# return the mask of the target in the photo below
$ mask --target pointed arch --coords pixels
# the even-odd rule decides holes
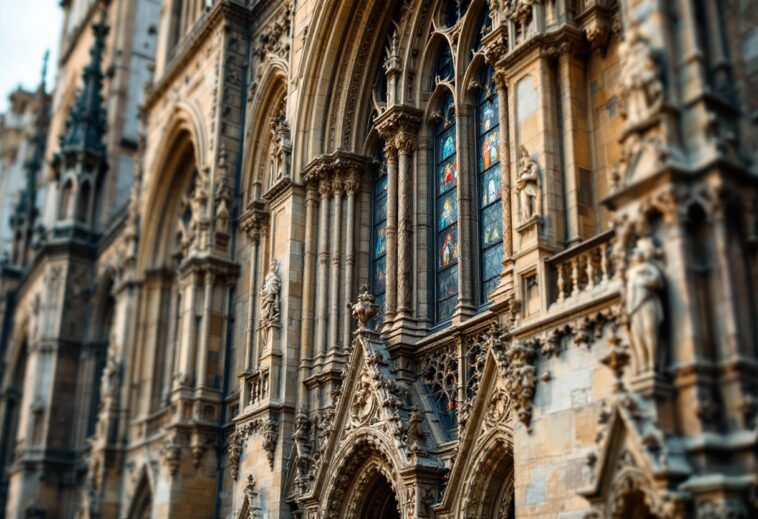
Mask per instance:
[[[269,148],[271,144],[274,118],[281,114],[286,115],[287,89],[287,64],[277,58],[266,61],[258,83],[247,119],[255,124],[246,138],[243,154],[244,169],[243,174],[243,183],[244,203],[248,204],[253,200],[259,197],[272,184],[273,180],[269,178],[267,167],[272,159],[269,152]],[[288,124],[285,119],[284,124]]]
[[[152,498],[153,494],[146,467],[143,467],[139,482],[135,488],[134,494],[128,509],[127,519],[150,519],[152,516]]]
[[[300,150],[293,160],[294,171],[301,171],[314,157],[338,148],[358,152],[368,129],[363,127],[368,119],[367,114],[371,109],[374,79],[377,72],[373,66],[380,58],[386,44],[386,37],[402,2],[394,0],[390,6],[383,0],[358,1],[352,0],[327,0],[317,3],[312,28],[308,33],[298,76],[302,78],[301,89],[303,93],[293,125],[300,129],[296,137],[294,149]],[[352,23],[336,23],[351,19]]]
[[[353,434],[349,440],[344,443],[337,453],[329,471],[328,483],[324,488],[329,490],[322,497],[320,507],[324,515],[335,514],[341,517],[363,517],[360,513],[366,502],[366,497],[377,477],[383,477],[391,488],[396,500],[401,494],[396,482],[400,480],[397,468],[401,463],[387,438],[373,429],[366,427]]]
[[[174,242],[173,235],[175,219],[182,197],[190,188],[195,172],[205,165],[205,150],[207,146],[204,135],[203,123],[194,107],[188,103],[184,102],[178,104],[163,136],[151,155],[150,166],[146,177],[143,200],[144,218],[137,265],[140,270],[160,268],[168,266]]]

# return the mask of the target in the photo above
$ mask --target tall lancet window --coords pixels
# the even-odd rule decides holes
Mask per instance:
[[[484,71],[482,81],[483,88],[480,93],[477,106],[477,166],[479,183],[479,225],[481,292],[482,303],[486,302],[488,297],[496,288],[502,267],[503,254],[502,237],[502,216],[499,144],[500,134],[498,112],[498,98],[493,79],[493,70],[488,66]]]
[[[386,286],[386,260],[387,244],[386,240],[387,198],[388,181],[386,160],[380,143],[377,153],[378,165],[375,175],[372,194],[372,247],[371,251],[372,263],[371,289],[376,298],[376,302],[380,305],[380,311],[376,319],[376,325],[381,324],[384,314]]]
[[[458,212],[456,195],[457,191],[458,169],[456,150],[455,113],[452,95],[448,94],[442,102],[441,118],[435,129],[434,163],[435,205],[435,228],[436,232],[435,249],[436,281],[435,285],[436,305],[436,317],[438,322],[446,320],[452,316],[457,302],[458,286],[458,235],[457,230]]]

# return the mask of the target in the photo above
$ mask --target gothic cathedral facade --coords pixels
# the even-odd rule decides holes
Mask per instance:
[[[517,518],[748,519],[758,510],[758,5],[739,0],[62,0],[65,20],[51,111],[40,110],[20,201],[11,211],[12,253],[0,264],[0,517],[19,518],[160,519]]]

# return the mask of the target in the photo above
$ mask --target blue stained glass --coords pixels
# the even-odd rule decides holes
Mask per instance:
[[[441,161],[449,157],[455,153],[455,136],[454,129],[451,129],[439,137],[441,144],[439,148],[439,152],[438,161]]]
[[[496,246],[484,251],[483,256],[483,278],[487,280],[494,277],[496,278],[500,273],[502,269],[503,252],[501,246]]]
[[[386,252],[386,223],[383,223],[375,229],[375,234],[374,257],[376,258],[385,254]]]
[[[438,200],[438,230],[442,230],[457,221],[457,208],[456,193],[452,192]]]
[[[483,285],[484,298],[487,299],[494,292],[497,287],[499,282],[499,278],[495,277],[485,282]]]
[[[481,139],[479,164],[480,172],[488,169],[499,161],[498,136],[499,131],[495,129],[488,133]]]
[[[457,298],[455,297],[448,298],[450,299],[443,300],[438,303],[438,320],[443,321],[450,318],[453,314],[455,310],[455,306],[457,302]]]
[[[441,272],[438,278],[438,297],[441,299],[453,296],[457,293],[458,278],[457,275],[457,266],[455,266],[442,272]]]
[[[454,159],[441,164],[438,168],[438,192],[441,194],[456,186],[458,173],[457,163]]]
[[[374,263],[373,285],[373,289],[375,293],[384,293],[386,290],[386,258],[382,257]]]
[[[481,183],[481,206],[485,207],[500,199],[501,195],[500,174],[500,169],[498,164],[497,166],[489,170],[480,177]]]
[[[485,209],[482,213],[482,246],[487,247],[502,239],[502,222],[501,211],[499,205],[494,205]]]
[[[499,122],[498,117],[498,99],[496,96],[490,101],[485,100],[481,106],[479,115],[480,119],[480,134],[485,133],[494,127],[498,126]]]
[[[443,269],[455,263],[458,257],[457,236],[457,229],[454,227],[450,227],[438,237],[438,268]]]
[[[374,218],[375,222],[382,221],[386,219],[386,202],[387,198],[384,196],[375,199]]]

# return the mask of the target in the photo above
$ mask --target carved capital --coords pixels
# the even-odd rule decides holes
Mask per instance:
[[[415,149],[416,145],[416,139],[414,135],[406,131],[401,131],[395,138],[395,143],[397,148],[400,155],[411,155]]]

